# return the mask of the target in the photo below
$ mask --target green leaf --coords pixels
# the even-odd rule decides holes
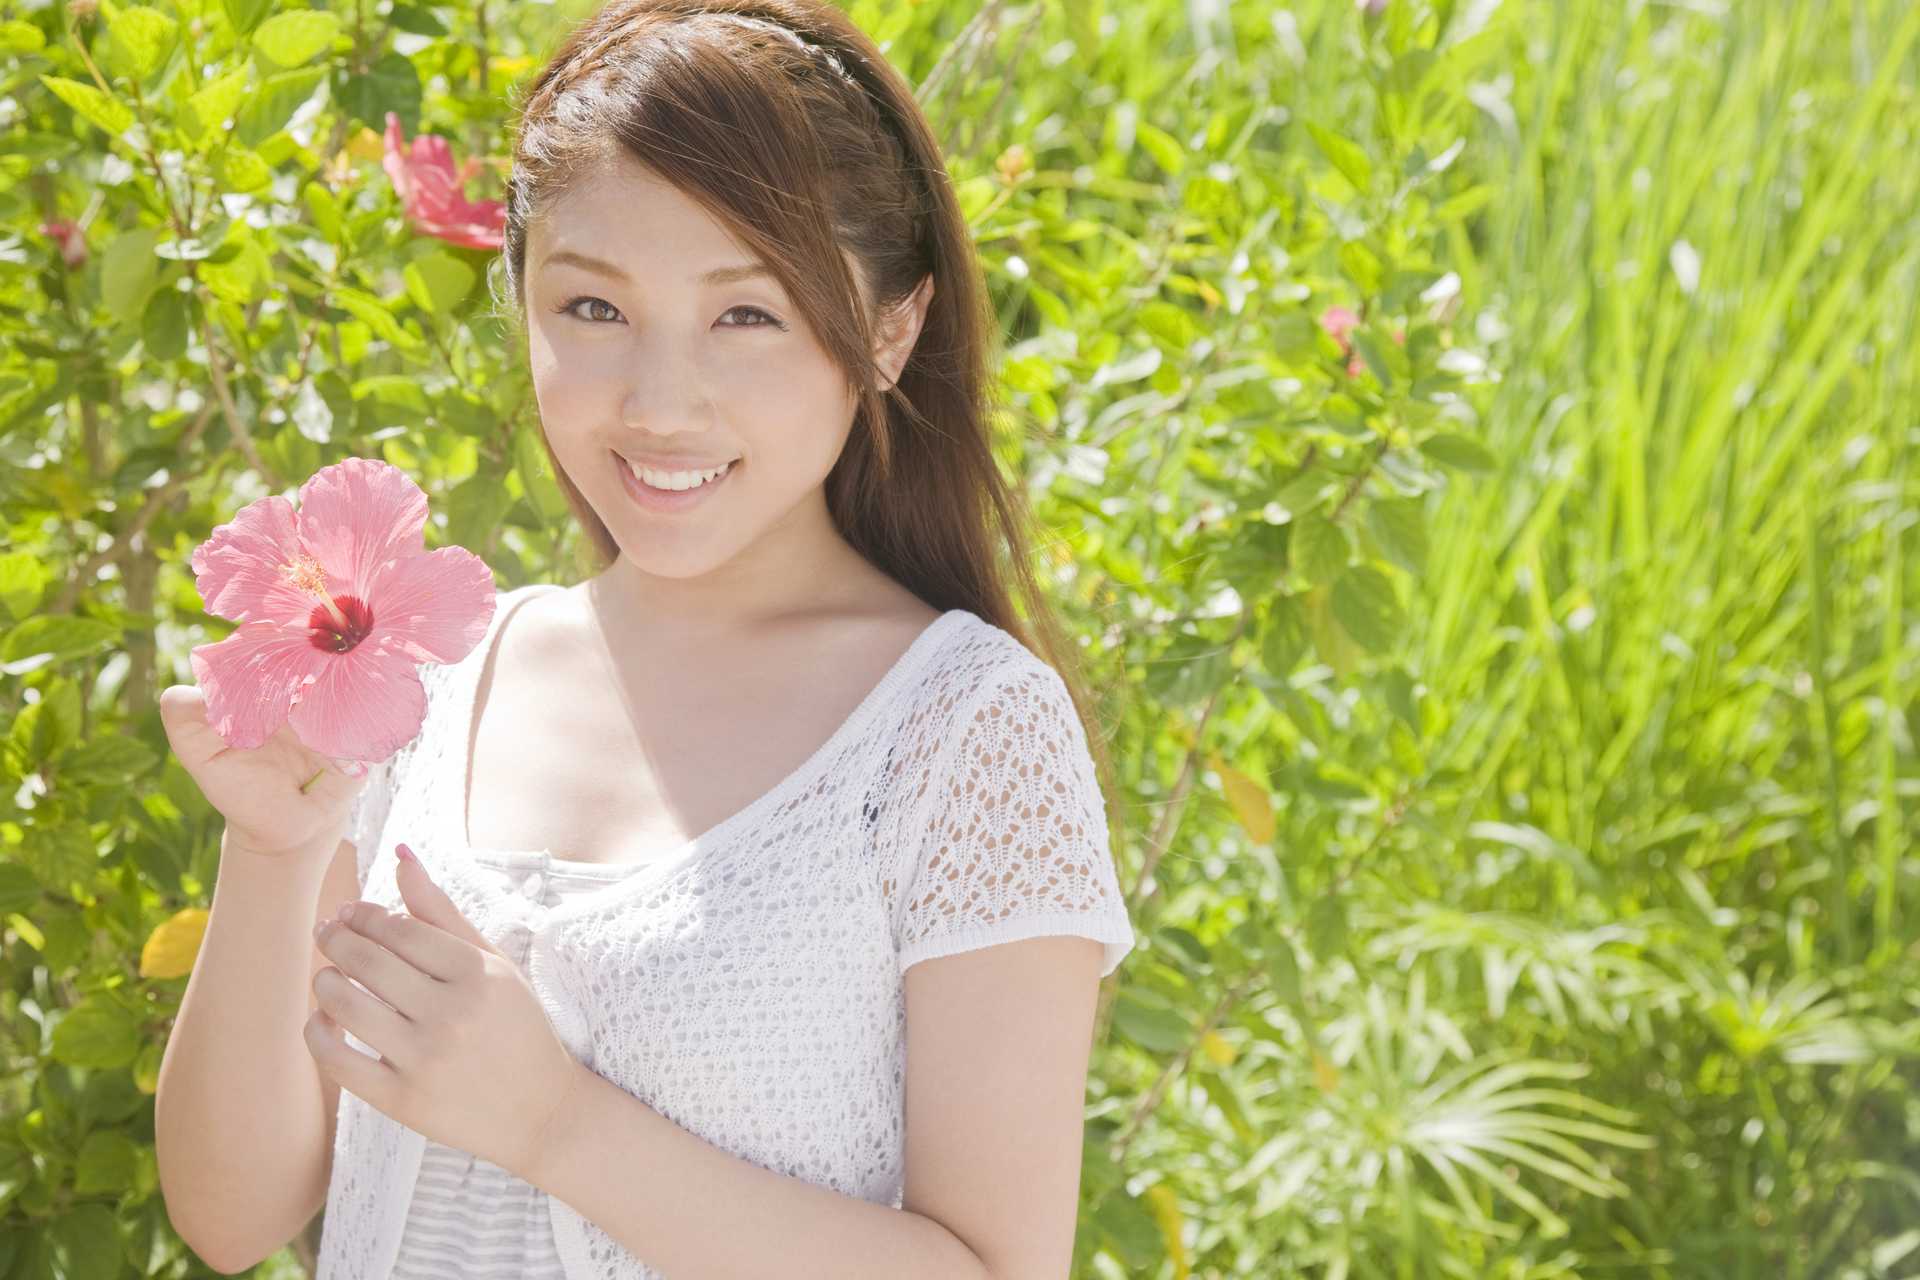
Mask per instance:
[[[1330,894],[1316,900],[1309,910],[1307,929],[1309,947],[1316,959],[1324,964],[1341,954],[1345,949],[1348,931],[1347,909],[1343,900],[1336,895]]]
[[[32,23],[17,19],[0,22],[0,52],[12,55],[29,55],[39,53],[45,46],[45,37],[42,31]]]
[[[94,738],[56,756],[51,765],[52,770],[61,781],[94,785],[126,784],[149,769],[159,758],[152,748],[138,738],[112,734]]]
[[[130,1064],[140,1048],[140,1024],[120,1003],[103,994],[86,997],[67,1011],[53,1030],[51,1052],[56,1060],[73,1066],[115,1068]]]
[[[1186,179],[1182,192],[1182,207],[1200,218],[1232,224],[1238,221],[1242,213],[1242,203],[1236,187],[1207,173],[1196,173]]]
[[[162,64],[173,49],[178,34],[178,22],[158,9],[136,5],[107,10],[107,24],[112,40],[106,55],[110,63],[137,79],[143,78]]]
[[[10,616],[17,620],[35,612],[47,588],[54,580],[54,573],[38,555],[26,550],[16,550],[0,554],[0,599]]]
[[[1417,736],[1421,730],[1413,680],[1404,669],[1396,666],[1387,669],[1382,674],[1385,697],[1390,710]]]
[[[328,240],[337,244],[341,240],[342,219],[339,201],[329,189],[315,181],[308,181],[302,189],[302,197],[316,227]]]
[[[331,300],[368,325],[377,335],[397,348],[410,351],[420,349],[422,340],[402,328],[389,311],[384,303],[374,296],[348,286],[336,286],[331,292]]]
[[[340,21],[333,13],[318,9],[300,9],[277,13],[260,25],[253,38],[254,47],[282,68],[297,68],[328,48],[339,33]]]
[[[1275,937],[1266,949],[1268,976],[1275,992],[1290,1005],[1300,1005],[1303,1001],[1301,974],[1297,958],[1290,941],[1283,937]]]
[[[159,227],[137,227],[122,233],[109,242],[101,255],[101,285],[102,301],[112,315],[123,324],[131,324],[142,316],[161,267],[155,251],[164,233]]]
[[[1371,184],[1371,163],[1363,149],[1348,139],[1316,123],[1306,122],[1306,128],[1317,146],[1356,189],[1364,193]]]
[[[104,1280],[124,1274],[125,1264],[119,1230],[113,1210],[101,1203],[75,1203],[58,1214],[46,1231],[50,1267],[44,1274],[80,1280]]]
[[[1290,548],[1292,567],[1308,587],[1332,581],[1346,565],[1350,557],[1350,547],[1345,531],[1317,513],[1309,513],[1295,519]]]
[[[1495,194],[1495,188],[1492,184],[1482,183],[1468,188],[1450,197],[1435,209],[1433,216],[1435,222],[1448,223],[1468,217],[1490,202]]]
[[[1175,355],[1183,357],[1198,336],[1198,328],[1193,317],[1186,309],[1167,302],[1157,300],[1145,304],[1137,311],[1137,320],[1142,327],[1169,347]]]
[[[267,296],[273,273],[272,261],[245,223],[235,225],[233,233],[199,269],[200,278],[214,296],[242,307]]]
[[[1308,644],[1303,610],[1297,600],[1290,596],[1278,596],[1269,601],[1260,638],[1262,667],[1271,678],[1284,680],[1306,653]]]
[[[36,659],[61,663],[103,652],[120,641],[122,633],[119,627],[97,619],[68,614],[42,614],[29,619],[8,632],[0,643],[0,662],[8,674],[20,674],[30,668],[22,663],[40,664]]]
[[[499,419],[494,409],[483,400],[467,392],[454,390],[440,396],[434,405],[434,414],[437,421],[462,435],[478,438],[486,437],[494,431]]]
[[[1369,295],[1377,294],[1380,290],[1384,273],[1379,257],[1364,243],[1357,239],[1340,245],[1337,255],[1344,271],[1362,292]]]
[[[1369,528],[1389,557],[1416,576],[1424,573],[1428,551],[1425,508],[1420,498],[1376,499],[1368,505],[1366,518]]]
[[[569,511],[564,494],[555,479],[550,461],[534,427],[523,425],[514,432],[514,454],[515,466],[530,501],[543,519],[557,520],[565,517]]]
[[[482,547],[492,537],[514,503],[513,495],[499,474],[481,469],[453,489],[446,502],[449,541],[456,545],[473,548]]]
[[[1142,120],[1135,123],[1136,140],[1168,175],[1177,175],[1183,171],[1186,160],[1185,151],[1180,142],[1170,134],[1146,121]]]
[[[192,299],[177,288],[168,287],[154,291],[145,307],[142,320],[142,335],[149,355],[156,359],[168,361],[181,358],[185,353],[192,324]]]
[[[274,0],[222,0],[229,22],[236,34],[243,37],[253,32],[263,17],[272,9]]]
[[[374,408],[373,419],[377,425],[421,425],[429,410],[428,400],[417,379],[403,374],[383,374],[366,377],[353,384],[352,393],[355,401],[366,401]]]
[[[182,108],[180,123],[184,131],[203,144],[210,140],[238,108],[245,96],[250,76],[250,70],[243,64],[239,69],[217,78],[193,94]]]
[[[1122,990],[1113,1004],[1113,1020],[1118,1029],[1137,1045],[1152,1052],[1173,1053],[1185,1047],[1192,1031],[1189,1018],[1174,1009],[1149,1002],[1147,997],[1129,990]]]
[[[110,1129],[98,1129],[88,1134],[81,1147],[75,1170],[74,1191],[78,1194],[112,1194],[131,1190],[134,1183],[137,1155],[135,1145],[125,1133]],[[116,1266],[102,1275],[118,1274],[120,1269]]]
[[[1468,437],[1450,433],[1441,433],[1429,437],[1419,443],[1418,447],[1423,454],[1444,465],[1464,470],[1484,472],[1494,469],[1495,459],[1480,443]]]
[[[444,315],[452,312],[458,303],[465,298],[477,278],[476,273],[468,264],[447,253],[435,251],[423,255],[407,265],[403,273],[408,292],[417,305],[430,313]]]
[[[1369,565],[1351,566],[1333,585],[1332,610],[1341,627],[1363,648],[1375,653],[1389,650],[1400,639],[1405,627],[1405,618],[1392,582],[1379,570]]]
[[[1359,328],[1350,333],[1350,339],[1361,355],[1365,363],[1382,385],[1383,390],[1392,388],[1394,380],[1387,354],[1377,336],[1368,328]]]
[[[417,5],[396,3],[392,9],[389,20],[396,29],[413,34],[431,36],[443,36],[449,34],[449,29],[430,9]]]
[[[248,147],[257,147],[284,127],[296,110],[311,98],[327,76],[322,68],[307,68],[293,71],[277,73],[264,77],[255,92],[248,96],[236,116],[231,138]]]
[[[228,191],[240,194],[256,192],[268,186],[272,177],[272,170],[258,154],[236,143],[230,143],[220,154],[217,166],[221,182]]]
[[[397,53],[387,53],[365,73],[352,76],[336,71],[336,99],[350,119],[362,121],[379,133],[384,130],[386,113],[390,110],[399,115],[409,137],[417,130],[422,100],[422,87],[417,69],[410,59]]]
[[[40,883],[27,868],[10,862],[0,862],[0,916],[12,913],[27,912],[37,904],[44,890]]]
[[[135,119],[130,108],[91,85],[67,78],[42,74],[38,79],[74,112],[117,139],[134,125]]]

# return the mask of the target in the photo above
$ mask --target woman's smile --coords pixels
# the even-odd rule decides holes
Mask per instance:
[[[622,485],[630,497],[644,509],[664,513],[680,512],[700,503],[728,481],[739,466],[739,460],[728,463],[720,474],[686,488],[676,489],[658,487],[643,480],[630,463],[621,455],[613,453],[614,464],[620,474]],[[663,475],[649,471],[657,479],[696,476],[708,473],[673,472]]]

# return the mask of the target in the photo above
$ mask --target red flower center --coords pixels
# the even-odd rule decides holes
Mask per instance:
[[[373,615],[369,607],[356,596],[342,595],[332,598],[331,609],[326,601],[315,605],[308,622],[310,641],[316,649],[333,653],[345,653],[356,647],[372,631]]]

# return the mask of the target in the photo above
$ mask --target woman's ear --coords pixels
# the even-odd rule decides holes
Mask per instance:
[[[934,288],[933,276],[929,273],[922,278],[914,293],[891,310],[883,323],[880,341],[875,354],[875,362],[882,375],[881,390],[890,389],[897,380],[917,341]]]

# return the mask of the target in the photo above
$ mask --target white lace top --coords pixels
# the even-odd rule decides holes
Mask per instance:
[[[1068,933],[1104,943],[1103,974],[1115,968],[1135,943],[1110,855],[1105,811],[1082,728],[1060,676],[1006,631],[963,609],[940,614],[816,751],[757,800],[675,849],[557,900],[504,891],[488,853],[551,855],[551,851],[478,850],[464,843],[464,810],[476,681],[513,609],[552,584],[533,584],[500,594],[486,636],[462,662],[423,667],[428,711],[419,736],[369,775],[350,817],[364,899],[401,911],[393,843],[403,838],[469,921],[511,955],[524,939],[525,970],[560,1040],[589,1068],[703,1140],[762,1167],[896,1209],[904,1198],[905,970],[918,961],[1015,940]],[[319,1260],[319,1280],[377,1280],[394,1275],[403,1237],[451,1183],[424,1184],[426,1139],[342,1088]],[[559,1199],[543,1198],[566,1280],[665,1280],[660,1273]],[[378,1056],[349,1031],[351,1047]]]
[[[565,1269],[555,1243],[546,1192],[497,1165],[465,1151],[426,1140],[391,1280],[565,1280]],[[638,870],[650,860],[605,865],[556,858],[544,851],[473,850],[471,858],[495,870],[499,891],[554,907],[574,895],[595,890]],[[531,935],[525,927],[517,929],[503,949],[524,968]]]

